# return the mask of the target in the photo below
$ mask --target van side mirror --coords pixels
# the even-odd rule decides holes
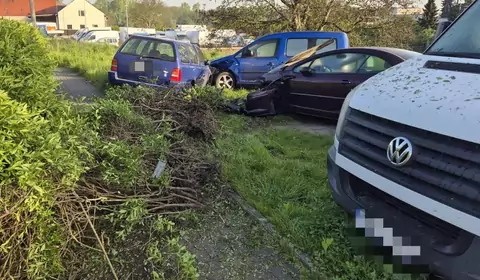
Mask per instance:
[[[437,38],[451,25],[452,21],[442,21],[444,22],[439,22],[434,38],[436,39]]]

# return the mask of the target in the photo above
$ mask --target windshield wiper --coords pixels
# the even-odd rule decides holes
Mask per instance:
[[[160,59],[158,57],[152,56],[141,56],[141,59]]]
[[[434,51],[430,51],[432,52],[426,52],[425,55],[439,56],[450,57],[467,58],[471,58],[480,59],[480,53],[471,53],[453,52]]]

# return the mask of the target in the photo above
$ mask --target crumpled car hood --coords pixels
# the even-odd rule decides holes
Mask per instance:
[[[421,55],[404,62],[374,76],[356,88],[349,107],[371,114],[418,128],[461,139],[480,144],[480,91],[479,74],[424,68],[426,61],[467,63],[472,64],[480,64],[480,60],[472,59]]]

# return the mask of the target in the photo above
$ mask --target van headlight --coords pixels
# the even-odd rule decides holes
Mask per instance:
[[[353,88],[346,97],[343,103],[339,116],[337,123],[335,135],[336,136],[338,140],[339,139],[343,131],[343,129],[345,122],[345,118],[348,113],[350,107],[349,106],[351,99],[353,96],[356,88]]]

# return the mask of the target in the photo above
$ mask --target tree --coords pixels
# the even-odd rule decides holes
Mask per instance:
[[[189,4],[185,2],[181,3],[181,4],[178,16],[175,21],[179,24],[193,24],[194,22],[195,16],[195,12],[193,11],[192,10]]]
[[[166,6],[163,1],[157,0],[96,0],[94,5],[107,15],[109,26],[126,26],[126,10],[128,7],[129,19],[129,25],[137,27],[145,27],[161,29],[168,28],[175,28],[176,24],[193,24],[197,22],[197,11],[194,9],[199,9],[200,5],[199,4],[193,5],[193,9],[186,3],[182,3],[180,7],[174,6]]]
[[[164,22],[162,19],[162,15],[165,9],[163,2],[158,0],[140,0],[135,3],[130,9],[129,13],[130,17],[130,21],[132,26],[149,28],[158,28],[160,29],[164,27]]]
[[[196,12],[200,11],[201,10],[201,6],[199,2],[195,3],[192,7],[192,10]]]
[[[449,20],[453,20],[459,16],[463,11],[465,9],[472,3],[473,3],[474,0],[465,0],[462,2],[461,2],[457,0],[452,3],[452,7],[450,12],[448,15]]]
[[[238,20],[243,21],[241,17],[234,14],[232,8],[237,8],[237,11],[242,12],[247,9],[259,16],[256,21],[264,21],[266,25],[270,22],[276,24],[281,22],[289,30],[297,31],[306,30],[330,30],[334,29],[349,33],[356,29],[367,28],[376,28],[384,24],[392,18],[392,11],[395,6],[406,7],[411,4],[411,0],[279,0],[282,4],[277,4],[278,1],[272,0],[224,0],[216,13],[211,11],[210,15],[218,15],[227,11],[231,20]],[[225,22],[225,24],[235,24],[235,22]],[[241,13],[243,18],[245,13]]]
[[[423,15],[421,19],[419,21],[420,26],[421,26],[426,29],[435,29],[437,24],[437,18],[438,10],[434,0],[428,0],[423,9]]]
[[[408,0],[276,0],[224,0],[221,6],[214,10],[202,12],[203,22],[211,24],[215,27],[233,29],[256,35],[280,31],[296,31],[307,30],[330,31],[342,31],[349,34],[351,45],[369,45],[373,41],[377,45],[401,47],[408,47],[408,41],[415,37],[415,22],[411,17],[393,16],[392,11],[395,6],[407,7],[412,3]]]
[[[450,16],[452,11],[453,5],[453,0],[443,0],[442,2],[442,6],[441,17],[444,18],[450,18]]]

